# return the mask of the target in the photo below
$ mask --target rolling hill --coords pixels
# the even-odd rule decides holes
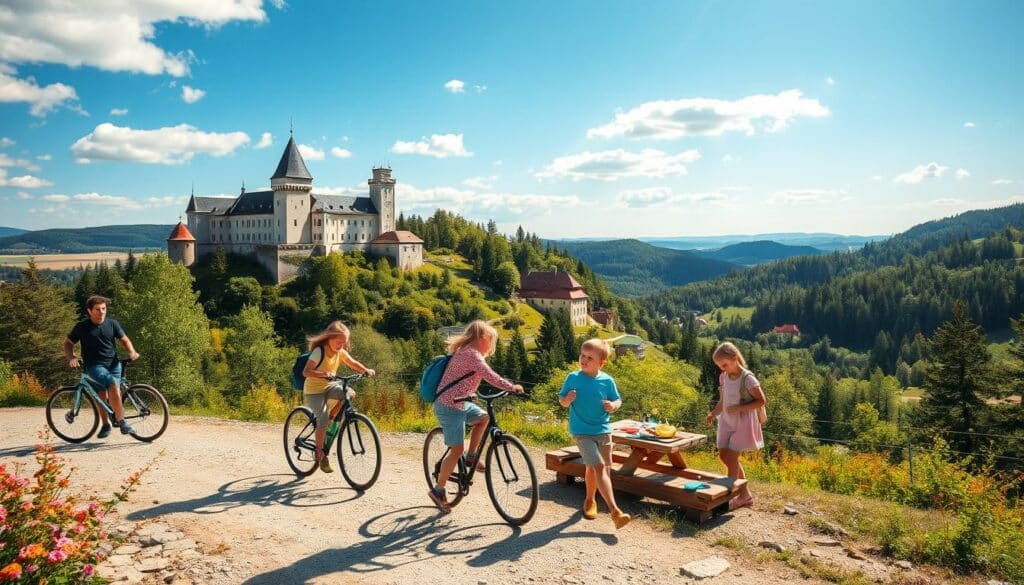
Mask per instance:
[[[18,228],[6,227],[0,226],[0,237],[12,236],[22,234],[27,232],[29,230],[25,230]]]
[[[695,250],[710,250],[746,242],[771,241],[790,246],[810,246],[825,252],[856,250],[870,242],[885,240],[887,236],[876,235],[870,236],[846,235],[827,233],[785,232],[749,235],[695,236],[663,237],[642,237],[637,239],[655,246],[674,249]]]
[[[166,240],[172,229],[173,225],[145,224],[136,225],[117,225],[70,229],[63,228],[32,231],[0,237],[0,253],[9,254],[80,253],[87,252],[162,249],[166,246]]]
[[[651,293],[665,288],[713,278],[726,274],[739,266],[735,264],[713,258],[706,258],[694,252],[661,248],[633,239],[606,241],[558,241],[552,243],[583,261],[604,280],[612,292],[626,296],[635,296]]]
[[[811,246],[800,246],[788,245],[768,240],[745,242],[731,245],[715,250],[704,250],[695,252],[702,256],[744,266],[750,266],[797,256],[811,256],[826,253],[822,250]]]

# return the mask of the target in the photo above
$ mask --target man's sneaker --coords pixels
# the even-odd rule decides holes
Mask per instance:
[[[134,428],[130,425],[123,419],[118,425],[120,429],[121,434],[129,434],[135,432]]]
[[[103,424],[100,429],[97,435],[97,438],[103,439],[108,437],[111,432],[111,426],[108,424]]]
[[[320,470],[326,473],[331,473],[334,471],[329,462],[329,458],[325,455],[321,460],[319,466]]]

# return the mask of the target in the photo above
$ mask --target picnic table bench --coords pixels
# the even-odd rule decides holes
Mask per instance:
[[[677,431],[672,438],[642,437],[625,432],[621,429],[642,427],[641,423],[631,420],[623,420],[612,423],[612,439],[613,445],[611,479],[614,488],[627,493],[662,500],[683,508],[687,519],[697,524],[710,518],[713,510],[726,505],[746,485],[746,480],[730,478],[721,474],[688,468],[682,452],[706,443],[707,437],[701,434]],[[569,446],[546,453],[546,468],[555,472],[557,483],[564,485],[572,484],[576,477],[584,477],[586,467],[580,462],[578,446]],[[703,482],[707,487],[685,490],[684,485],[692,482]],[[666,464],[660,461],[667,457]]]

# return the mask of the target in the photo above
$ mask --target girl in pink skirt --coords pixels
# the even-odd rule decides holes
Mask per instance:
[[[738,348],[730,342],[724,342],[715,347],[712,358],[720,370],[720,399],[706,419],[708,426],[717,416],[718,424],[716,441],[721,461],[727,466],[729,478],[745,479],[745,473],[739,459],[741,452],[763,449],[762,420],[766,401],[759,383],[753,373],[748,370],[744,358]],[[753,505],[753,498],[748,488],[744,486],[742,493],[730,501],[729,510]]]

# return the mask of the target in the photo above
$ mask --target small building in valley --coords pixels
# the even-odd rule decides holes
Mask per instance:
[[[551,271],[532,271],[523,276],[518,296],[523,300],[540,311],[545,313],[553,310],[564,309],[568,312],[573,326],[578,327],[586,326],[588,322],[588,305],[589,297],[581,286],[570,273],[555,269]]]
[[[800,335],[800,330],[796,324],[785,324],[776,326],[772,329],[772,333],[784,334],[793,335]]]

